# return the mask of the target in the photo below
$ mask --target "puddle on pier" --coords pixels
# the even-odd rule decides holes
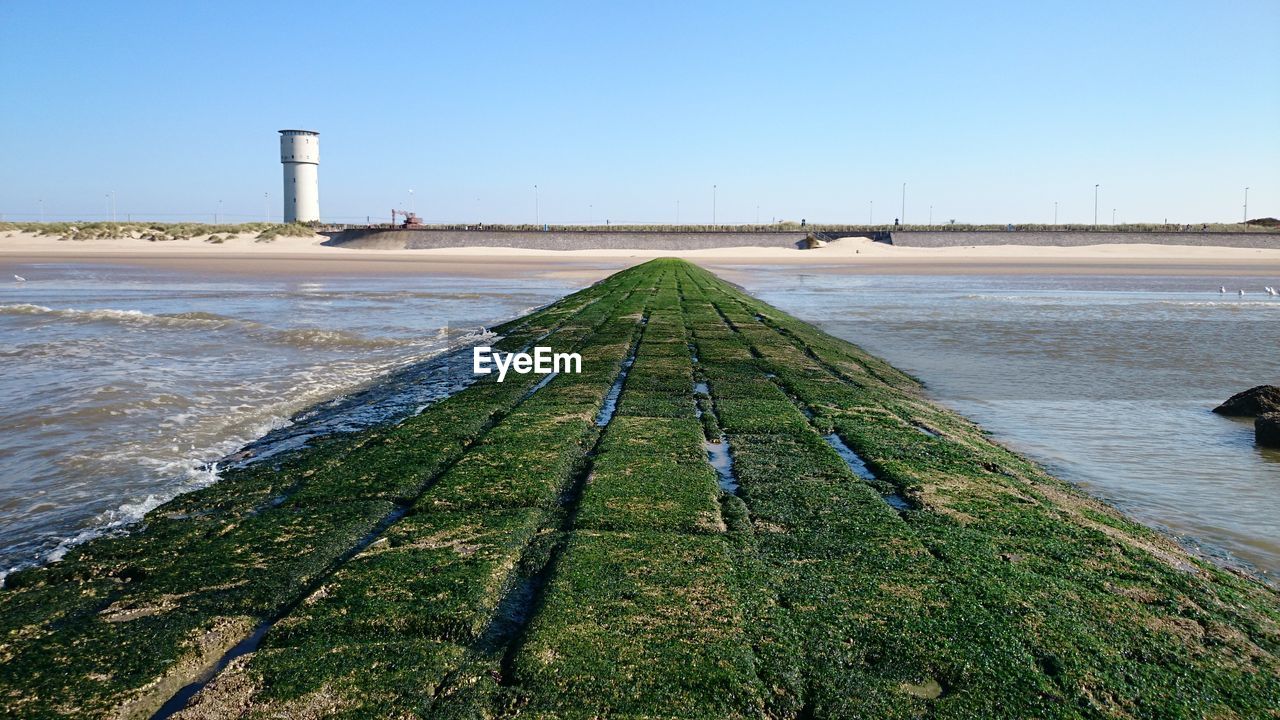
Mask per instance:
[[[725,492],[732,494],[737,494],[739,487],[733,469],[733,465],[730,450],[730,443],[722,433],[716,441],[704,440],[704,449],[708,461],[717,474],[719,487]],[[694,384],[694,393],[709,400],[710,394],[708,383],[699,381]],[[699,402],[695,407],[695,413],[697,418],[701,419],[704,414]]]
[[[912,423],[912,427],[921,433],[929,437],[936,438],[940,438],[943,436],[939,432],[925,425],[918,423]]]
[[[842,458],[853,472],[862,479],[875,487],[881,482],[858,454],[846,445],[842,439],[835,433],[830,433],[823,436],[826,441]],[[896,492],[886,493],[881,492],[881,498],[898,512],[903,512],[911,510],[912,506],[903,496]]]
[[[616,411],[617,403],[627,376],[634,363],[641,339],[636,338],[633,342],[627,357],[623,362],[618,375],[606,396],[604,403],[595,420],[595,426],[603,428],[608,424]],[[646,327],[649,317],[645,316],[640,319],[639,325],[642,329]]]
[[[823,436],[829,445],[839,453],[851,470],[861,478],[868,481],[877,481],[878,479],[858,454],[846,445],[842,439],[834,432]]]
[[[704,441],[704,448],[709,462],[716,471],[720,488],[726,493],[737,494],[739,487],[733,469],[729,442],[722,435],[719,442]]]
[[[595,426],[600,427],[606,427],[616,411],[616,407],[627,375],[635,360],[633,348],[632,353],[623,363],[619,374],[606,396],[604,403],[595,420]]]

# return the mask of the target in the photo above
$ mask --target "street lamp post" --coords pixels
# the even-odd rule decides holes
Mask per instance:
[[[41,198],[38,202],[40,213],[40,221],[41,223],[45,222],[45,217],[44,202]]]
[[[269,193],[264,191],[264,210],[265,222],[269,224],[270,223],[269,200]]]
[[[717,210],[717,185],[713,184],[713,220],[712,225],[714,228],[717,224],[716,212]]]
[[[1095,184],[1095,193],[1094,214],[1093,225],[1096,229],[1097,223],[1098,201],[1098,195],[1100,184]]]
[[[932,226],[932,219],[933,207],[934,206],[930,205],[929,210],[929,225]]]
[[[676,202],[676,225],[678,226],[680,223],[680,202],[678,199]]]
[[[872,225],[874,224],[873,220],[874,216],[874,201],[870,199],[869,204],[869,220],[868,224]]]
[[[535,184],[533,187],[535,191],[535,225],[541,225],[540,218],[540,209],[539,190],[538,185]]]
[[[1247,223],[1248,219],[1248,213],[1247,209],[1248,205],[1248,194],[1249,188],[1247,185],[1244,189],[1244,195],[1243,218],[1243,222]]]
[[[1058,223],[1058,201],[1054,201],[1054,217],[1053,224],[1056,226]]]
[[[904,227],[906,225],[905,210],[905,202],[906,186],[906,182],[903,182],[902,187],[902,196],[900,218],[901,223]]]
[[[1112,219],[1112,223],[1110,224],[1115,225],[1116,223],[1116,210],[1117,209],[1113,208]]]

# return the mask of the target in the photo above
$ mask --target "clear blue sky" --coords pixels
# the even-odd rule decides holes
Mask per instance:
[[[321,131],[321,209],[326,219],[357,221],[409,204],[429,221],[532,222],[536,183],[544,222],[672,222],[710,222],[713,185],[717,185],[719,222],[786,219],[849,223],[898,216],[902,182],[907,182],[907,220],[971,222],[1049,222],[1057,200],[1061,222],[1091,222],[1094,183],[1101,183],[1100,220],[1189,222],[1239,220],[1247,184],[1251,217],[1280,213],[1280,2],[1259,2],[717,3],[75,2],[0,1],[0,210],[8,218],[36,218],[41,200],[49,217],[102,217],[114,189],[120,216],[211,219],[220,199],[232,219],[260,219],[268,191],[273,218],[281,217],[277,129],[299,127]]]

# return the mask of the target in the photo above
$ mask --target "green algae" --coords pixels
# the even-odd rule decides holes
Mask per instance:
[[[646,263],[499,328],[506,351],[542,343],[583,353],[583,374],[558,376],[542,387],[534,375],[484,380],[397,425],[327,439],[299,452],[225,473],[221,482],[155,509],[132,535],[88,542],[56,564],[11,575],[0,595],[0,707],[8,717],[145,716],[255,627],[272,622],[259,647],[233,662],[192,699],[182,716],[435,717],[1268,717],[1280,704],[1280,602],[1273,588],[1215,568],[993,442],[971,423],[927,401],[914,380],[871,355],[759,302],[686,262]],[[881,486],[910,497],[913,509],[898,513],[823,440],[832,431],[865,460]],[[723,437],[730,448],[738,493],[722,493],[702,442]]]

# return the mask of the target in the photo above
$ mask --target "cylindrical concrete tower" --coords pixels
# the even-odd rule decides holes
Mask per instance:
[[[318,194],[318,165],[319,159],[318,132],[306,130],[286,129],[281,131],[281,161],[284,167],[283,218],[286,223],[301,222],[316,222],[320,221]]]

